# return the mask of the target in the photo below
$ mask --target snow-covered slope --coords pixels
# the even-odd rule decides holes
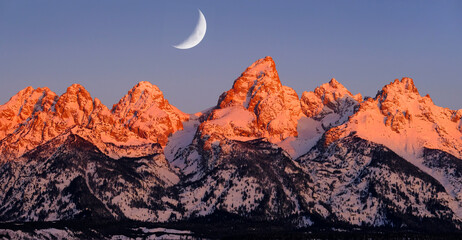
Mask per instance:
[[[301,108],[304,115],[298,121],[297,129],[298,133],[298,137],[290,137],[277,144],[286,150],[294,159],[309,151],[316,143],[326,131],[333,127],[343,124],[355,111],[362,99],[361,95],[359,94],[353,96],[345,87],[333,78],[329,83],[325,83],[318,87],[312,92],[303,92],[300,102]]]
[[[462,140],[461,123],[462,110],[456,111],[434,105],[431,99],[428,95],[421,97],[411,78],[404,78],[401,80],[397,80],[385,86],[374,99],[370,98],[362,103],[357,113],[350,119],[348,123],[341,127],[335,131],[345,131],[342,135],[347,135],[351,132],[355,131],[357,135],[369,140],[385,145],[404,157],[421,156],[423,148],[439,149],[452,154],[460,158],[462,155]]]
[[[214,141],[222,139],[241,140],[250,140],[263,137],[280,146],[295,158],[307,152],[317,142],[324,132],[332,127],[337,126],[347,121],[362,100],[360,93],[353,96],[344,86],[334,79],[327,83],[321,85],[312,92],[304,92],[300,100],[293,89],[281,84],[274,62],[270,56],[256,61],[241,74],[235,81],[232,88],[220,96],[217,106],[200,126],[199,131],[202,137],[207,137],[206,148]]]
[[[453,199],[445,190],[442,184],[432,177],[384,146],[363,139],[353,134],[325,145],[325,137],[308,153],[297,160],[313,178],[315,198],[315,210],[325,217],[333,217],[339,221],[361,226],[388,226],[417,228],[426,225],[430,226],[433,221],[450,227],[452,222],[460,223],[460,218],[453,208]]]
[[[421,97],[411,78],[405,78],[397,80],[387,85],[379,92],[375,98],[370,98],[362,102],[357,112],[345,124],[332,129],[326,134],[327,141],[331,142],[353,134],[367,140],[384,145],[440,182],[451,196],[451,209],[462,219],[461,187],[454,179],[425,163],[424,153],[426,149],[436,149],[451,155],[458,159],[462,159],[462,134],[460,130],[462,110],[457,111],[435,106],[428,95]]]
[[[177,183],[179,179],[177,175],[169,166],[162,154],[149,155],[139,158],[121,158],[117,160],[109,158],[91,143],[77,135],[68,132],[50,141],[23,155],[19,161],[8,162],[2,165],[0,169],[1,180],[0,185],[0,221],[46,221],[86,219],[91,220],[116,220],[125,218],[144,221],[165,221],[182,216],[175,211],[175,200],[170,198],[163,190]]]
[[[204,156],[202,172],[200,176],[195,175],[191,178],[187,178],[184,184],[178,185],[180,190],[180,201],[185,209],[185,216],[190,217],[204,216],[219,212],[226,212],[259,220],[267,220],[279,218],[287,218],[304,214],[311,200],[312,192],[310,188],[313,182],[309,175],[303,172],[296,162],[292,161],[288,155],[279,147],[261,139],[243,142],[234,140],[226,140],[219,144],[213,145],[210,155]]]

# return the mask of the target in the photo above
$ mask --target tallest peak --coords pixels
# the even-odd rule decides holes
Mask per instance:
[[[275,63],[271,56],[267,56],[264,58],[259,59],[252,64],[248,69],[251,69],[257,67],[266,66],[271,67],[275,67]]]
[[[257,60],[250,66],[235,80],[232,88],[221,96],[218,105],[222,107],[234,105],[242,105],[246,107],[249,107],[250,98],[254,98],[257,94],[257,92],[265,92],[265,94],[270,94],[281,91],[282,87],[276,68],[274,61],[271,57],[267,56],[267,57]]]
[[[157,87],[151,83],[147,81],[142,81],[140,82],[133,87],[134,88],[150,88]]]
[[[243,76],[250,77],[260,78],[264,76],[267,76],[275,80],[279,81],[279,78],[276,70],[276,66],[274,60],[269,56],[265,57],[256,61],[244,71]]]
[[[342,85],[334,78],[332,78],[329,83],[331,86],[336,87],[340,85],[341,87]]]
[[[267,56],[265,57],[260,59],[255,62],[256,63],[265,63],[274,64],[274,61],[271,56]]]

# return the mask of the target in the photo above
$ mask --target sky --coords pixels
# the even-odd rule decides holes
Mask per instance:
[[[61,95],[72,83],[79,83],[110,108],[139,81],[148,81],[158,86],[170,102],[184,112],[193,113],[215,105],[221,93],[230,89],[235,79],[253,62],[269,55],[274,59],[282,84],[294,88],[299,95],[335,78],[352,92],[372,97],[385,85],[397,78],[411,77],[422,95],[429,93],[436,105],[453,109],[462,109],[462,1],[396,1],[238,1],[126,1],[110,0],[88,1],[48,1],[0,0],[0,105],[26,86],[47,87]],[[198,18],[198,8],[202,11],[207,21],[207,31],[202,43],[188,50],[181,50],[171,47],[185,40],[193,30]]]

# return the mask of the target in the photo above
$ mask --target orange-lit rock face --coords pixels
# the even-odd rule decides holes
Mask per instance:
[[[416,102],[420,105],[418,109],[428,109],[423,114],[430,122],[434,121],[430,115],[430,107],[431,99],[427,97],[422,98],[414,84],[412,79],[408,78],[404,78],[400,81],[397,79],[393,82],[383,87],[381,92],[377,98],[380,106],[380,110],[384,117],[385,126],[390,127],[394,132],[399,133],[407,126],[411,124],[411,120],[415,117],[415,109],[411,109],[407,106],[409,102]]]
[[[63,95],[59,97],[47,88],[43,88],[34,89],[29,87],[21,91],[2,107],[6,107],[10,106],[10,110],[15,111],[16,119],[16,125],[10,123],[9,133],[14,133],[6,136],[1,143],[1,151],[4,157],[11,158],[18,156],[55,137],[74,126],[84,126],[88,123],[90,115],[93,110],[93,101],[89,93],[81,85],[75,84],[68,88]],[[18,107],[18,102],[23,104]],[[3,119],[0,123],[4,124]]]
[[[334,79],[310,92],[304,92],[300,100],[294,90],[281,84],[274,62],[269,56],[255,62],[236,79],[232,88],[221,95],[216,107],[198,127],[198,136],[206,142],[206,149],[218,140],[226,139],[237,140],[248,140],[258,138],[265,138],[281,147],[294,157],[305,153],[324,136],[326,145],[349,134],[354,133],[365,139],[384,144],[399,152],[417,155],[422,147],[441,149],[457,156],[462,156],[462,110],[455,111],[435,106],[429,96],[421,97],[411,78],[395,81],[385,86],[375,98],[369,98],[362,102],[361,94],[353,95],[341,84]],[[107,144],[123,146],[158,143],[164,147],[167,143],[169,135],[183,128],[183,122],[189,120],[189,115],[183,113],[169,103],[157,87],[148,82],[141,82],[135,86],[110,110],[97,99],[93,99],[81,85],[75,84],[69,87],[63,95],[58,96],[47,88],[34,89],[30,87],[20,91],[5,104],[0,106],[0,160],[13,159],[43,143],[69,131],[76,133],[91,141],[106,153]]]
[[[29,87],[21,91],[10,99],[6,104],[0,106],[0,160],[12,159],[61,134],[77,127],[75,131],[103,147],[102,142],[108,142],[116,144],[157,143],[165,145],[170,134],[182,128],[182,121],[188,120],[188,116],[169,104],[163,97],[162,92],[155,86],[147,82],[142,82],[137,85],[123,98],[114,107],[112,112],[98,99],[93,100],[91,96],[80,84],[71,85],[64,94],[59,97],[47,88],[34,89]]]
[[[280,95],[282,92],[282,85],[275,67],[275,64],[271,57],[266,57],[255,62],[243,72],[239,78],[235,80],[232,89],[226,92],[223,99],[219,102],[219,106],[223,108],[236,105],[241,105],[250,110],[254,110],[257,104],[263,100],[269,95]]]
[[[53,131],[45,127],[48,121],[48,115],[53,113],[54,109],[54,105],[57,99],[56,94],[52,92],[47,88],[39,88],[34,90],[32,87],[28,87],[14,96],[5,104],[0,107],[0,162],[4,159],[9,159],[15,157],[45,141],[55,136]]]
[[[132,89],[115,105],[113,107],[112,111],[118,122],[142,138],[148,139],[163,145],[167,143],[169,135],[175,131],[183,129],[182,122],[188,120],[190,117],[171,105],[169,103],[164,97],[162,93],[157,86],[155,86],[148,82],[141,82]]]
[[[296,158],[304,154],[316,144],[321,138],[325,132],[346,122],[351,115],[353,115],[362,99],[361,94],[353,95],[341,84],[334,79],[327,83],[323,84],[310,92],[303,92],[300,101],[300,110],[303,116],[299,119],[297,129],[298,133],[296,138],[289,138],[277,144],[289,153],[292,157]],[[325,137],[325,141],[333,141],[336,136],[340,136],[339,132],[331,132],[332,134],[328,132]]]
[[[403,156],[420,156],[423,147],[434,149],[440,149],[456,156],[462,156],[462,137],[460,129],[460,121],[461,111],[456,111],[434,105],[429,95],[421,97],[411,78],[404,78],[400,80],[396,80],[382,88],[374,100],[371,98],[361,103],[357,112],[350,118],[348,122],[334,131],[342,132],[341,137],[353,132],[365,139],[386,145],[399,154]]]
[[[239,139],[243,140],[247,138],[266,137],[272,141],[279,141],[291,136],[297,136],[297,120],[300,116],[301,112],[300,103],[296,92],[292,89],[281,84],[274,62],[270,56],[257,61],[245,70],[239,78],[235,80],[232,88],[220,97],[217,107],[212,113],[207,121],[201,124],[200,129],[202,135],[218,136],[223,136],[233,139]]]
[[[0,140],[16,130],[20,124],[35,115],[40,115],[39,112],[50,112],[55,102],[57,97],[55,93],[51,92],[48,88],[39,88],[34,90],[32,87],[27,87],[19,92],[14,96],[6,103],[0,107]],[[39,118],[43,118],[43,116],[38,116]]]
[[[59,119],[64,121],[66,125],[65,128],[70,127],[76,125],[81,125],[88,122],[88,119],[93,109],[93,100],[88,92],[81,85],[77,84],[72,84],[67,90],[64,94],[60,96],[57,102],[55,107],[56,111],[56,115]]]
[[[334,79],[333,79],[328,83],[326,83],[315,89],[314,92],[303,92],[301,99],[301,108],[304,114],[308,117],[315,117],[321,113],[325,106],[333,111],[338,112],[340,109],[339,108],[342,102],[351,103],[351,105],[357,104],[362,101],[362,96],[359,94],[353,96],[344,86]]]

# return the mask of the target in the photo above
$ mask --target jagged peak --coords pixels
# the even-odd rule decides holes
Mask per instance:
[[[75,123],[81,124],[83,120],[82,116],[78,116],[77,112],[82,111],[87,118],[93,109],[93,100],[90,94],[82,85],[78,84],[73,84],[67,88],[66,92],[59,97],[56,103],[55,108],[57,114],[64,118],[73,118]]]
[[[54,102],[57,95],[48,88],[47,87],[34,89],[33,87],[29,86],[20,91],[9,99],[10,100],[3,105],[0,105],[0,111],[8,110],[8,115],[12,116],[12,114],[20,116],[22,120],[28,118],[35,110],[37,104],[41,105],[43,101],[47,101],[47,104],[50,105],[50,101]]]
[[[31,86],[29,86],[21,90],[11,97],[4,105],[6,105],[10,102],[19,101],[23,101],[27,98],[32,97],[30,96],[34,93],[42,92],[49,93],[54,93],[47,87],[39,88],[35,89]]]
[[[173,111],[180,115],[184,115],[184,113],[169,104],[168,100],[164,98],[163,92],[155,85],[151,83],[146,81],[142,81],[135,85],[124,97],[120,99],[118,103],[114,105],[111,111],[120,117],[125,117],[130,116],[133,114],[140,114],[146,110],[154,106],[162,110]]]
[[[155,92],[159,92],[162,93],[160,89],[155,85],[148,81],[142,81],[138,83],[131,89],[131,91],[140,90],[146,90]]]
[[[40,87],[36,89],[35,90],[35,91],[40,92],[48,93],[53,92],[47,87]]]
[[[361,94],[354,95],[343,85],[334,78],[333,78],[327,83],[325,83],[321,85],[314,90],[314,92],[307,92],[305,91],[302,95],[302,99],[304,95],[306,99],[308,97],[316,96],[322,99],[325,103],[347,96],[354,98],[358,102],[362,101],[362,97]]]
[[[315,91],[319,89],[319,90],[322,89],[322,92],[329,92],[333,93],[334,92],[338,92],[342,94],[343,95],[348,95],[353,96],[347,89],[346,87],[339,82],[334,78],[333,78],[327,83],[325,83],[315,89]]]
[[[141,100],[144,101],[162,101],[164,100],[164,96],[162,91],[155,85],[147,81],[142,81],[137,84],[130,90],[128,92],[116,105],[120,104],[124,102],[135,103]]]
[[[412,78],[405,77],[403,78],[399,81],[403,84],[405,84],[406,88],[406,89],[410,89],[415,88],[415,86]],[[397,80],[394,81],[397,82]]]
[[[272,58],[269,56],[265,57],[256,61],[243,72],[241,76],[245,76],[247,77],[260,79],[265,76],[267,76],[272,80],[280,82],[279,81],[279,79],[278,74],[276,69],[276,65]]]
[[[157,86],[146,81],[142,81],[135,85],[117,104],[113,105],[111,112],[118,122],[129,127],[130,130],[143,139],[149,139],[163,145],[167,143],[168,139],[168,135],[178,130],[183,129],[182,121],[189,119],[189,115],[182,112],[170,104],[165,98],[161,90]]]
[[[111,112],[122,118],[135,114],[139,114],[143,112],[152,106],[155,105],[159,107],[168,105],[168,101],[164,97],[162,91],[155,85],[151,83],[146,81],[142,81],[137,84],[124,96],[120,99],[118,103],[113,105]]]
[[[58,104],[63,104],[70,101],[78,101],[80,105],[83,101],[90,101],[92,102],[93,100],[90,94],[82,85],[78,84],[73,84],[67,88],[66,92],[61,95],[58,100]]]
[[[37,101],[41,99],[46,96],[52,98],[57,97],[57,94],[52,91],[47,87],[40,87],[35,89],[31,87],[28,89],[32,89],[32,91],[28,90],[27,92],[29,93],[28,95],[26,94],[25,96],[33,101]]]
[[[25,95],[29,94],[33,91],[36,90],[31,86],[29,86],[19,91],[16,95]]]
[[[329,85],[334,88],[338,88],[339,86],[344,88],[344,86],[338,82],[335,78],[333,78],[329,81]]]
[[[428,93],[424,96],[424,97],[425,100],[423,100],[431,103],[434,104],[432,99]]]
[[[303,92],[300,101],[302,110],[305,115],[309,117],[313,117],[320,113],[323,109],[325,105],[330,108],[335,108],[339,105],[339,101],[343,101],[349,99],[348,101],[352,103],[355,102],[359,103],[362,102],[362,95],[360,94],[352,95],[350,91],[334,78],[333,78],[327,83],[325,83],[316,88],[314,91],[306,92],[308,91]]]
[[[280,141],[291,136],[297,136],[297,120],[302,116],[299,98],[296,92],[292,88],[282,85],[279,79],[275,64],[272,58],[269,56],[256,61],[249,67],[235,80],[232,88],[220,96],[217,107],[217,112],[240,111],[242,114],[231,114],[227,116],[216,114],[212,114],[208,120],[201,125],[202,133],[208,132],[214,134],[214,129],[224,135],[239,138],[243,135],[247,137],[266,137],[273,141]],[[215,126],[217,122],[223,122],[230,123],[217,128],[209,126]],[[237,123],[239,126],[232,125]]]
[[[29,86],[21,90],[11,97],[9,101],[11,101],[18,98],[26,98],[30,96],[34,91],[36,91],[37,90],[32,87],[33,86]]]
[[[412,78],[405,77],[400,80],[396,79],[383,87],[381,92],[378,94],[382,96],[380,97],[385,97],[389,94],[415,94],[419,95],[418,89],[416,87],[414,83]]]
[[[73,84],[67,88],[66,92],[75,92],[83,90],[87,91],[86,90],[81,84],[75,83]]]
[[[249,70],[256,69],[265,69],[270,70],[274,68],[275,68],[275,63],[271,56],[267,56],[263,58],[257,60],[248,67],[245,72]]]
[[[249,67],[235,80],[231,89],[223,94],[219,99],[218,106],[223,108],[229,106],[241,105],[247,108],[252,108],[253,104],[248,104],[258,95],[258,101],[262,100],[263,95],[267,95],[278,94],[282,92],[282,85],[279,78],[274,61],[271,57],[267,56],[267,57],[257,60]]]

